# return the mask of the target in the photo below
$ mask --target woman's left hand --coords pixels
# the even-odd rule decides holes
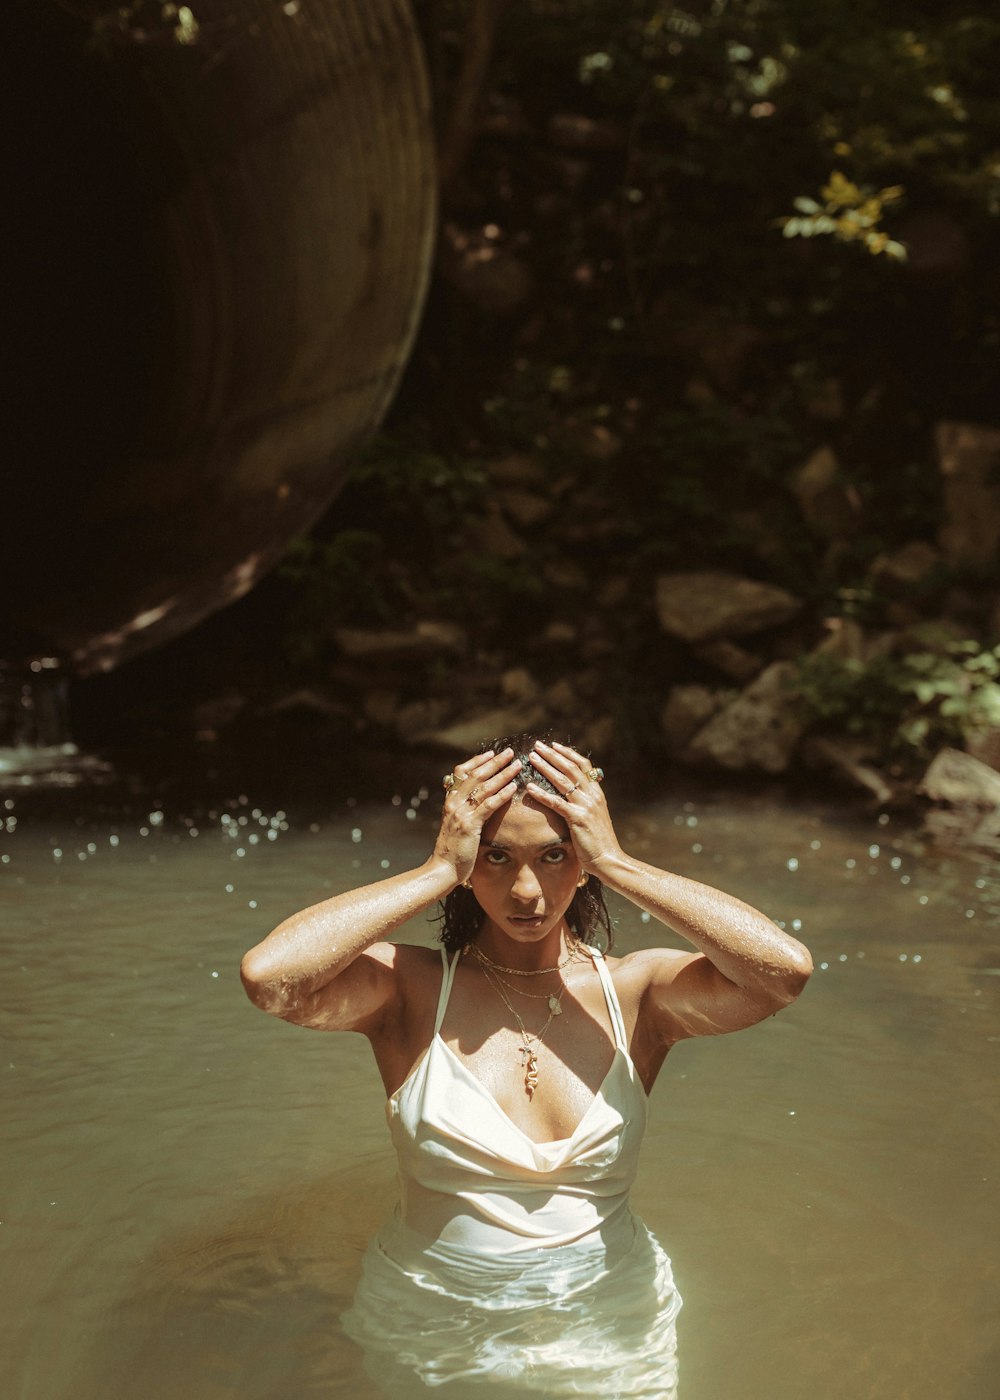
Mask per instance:
[[[615,832],[601,784],[603,773],[592,765],[591,761],[567,745],[537,741],[529,761],[553,786],[560,795],[554,796],[533,783],[526,788],[534,800],[553,811],[566,821],[574,847],[584,870],[598,873],[601,861],[621,854],[621,847]]]

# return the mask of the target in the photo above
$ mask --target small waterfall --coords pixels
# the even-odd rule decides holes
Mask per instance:
[[[56,657],[40,657],[25,663],[13,664],[0,660],[0,789],[23,788],[62,788],[110,781],[115,777],[110,765],[90,754],[82,753],[69,735],[68,680]]]

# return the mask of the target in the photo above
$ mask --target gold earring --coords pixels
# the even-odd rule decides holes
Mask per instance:
[[[589,872],[583,872],[577,884],[577,888],[583,888],[587,883],[589,879]]]
[[[462,884],[462,888],[468,890],[472,890],[471,879],[467,878]]]

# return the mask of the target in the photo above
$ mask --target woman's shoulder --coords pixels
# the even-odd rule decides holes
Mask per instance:
[[[605,959],[614,981],[644,988],[651,983],[671,976],[695,956],[690,951],[661,947],[636,949],[620,956],[605,955]]]

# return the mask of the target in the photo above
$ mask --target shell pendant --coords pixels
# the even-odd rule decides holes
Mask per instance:
[[[552,1016],[558,1016],[562,1014],[562,1009],[560,1001],[558,997],[554,995],[550,995],[547,1002],[548,1008]]]

